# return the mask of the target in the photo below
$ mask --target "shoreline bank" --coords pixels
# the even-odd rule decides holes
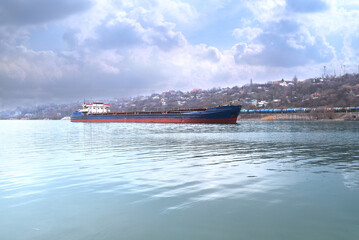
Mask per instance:
[[[325,113],[285,113],[273,114],[269,113],[265,114],[260,113],[242,114],[239,115],[238,121],[359,121],[359,113],[357,112],[338,113],[332,112]]]

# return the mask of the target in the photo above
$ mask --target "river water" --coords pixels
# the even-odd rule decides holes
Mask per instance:
[[[0,240],[33,239],[87,239],[154,239],[207,239],[326,239],[359,239],[359,122],[240,122],[236,125],[163,124],[137,123],[71,123],[67,121],[0,121]]]

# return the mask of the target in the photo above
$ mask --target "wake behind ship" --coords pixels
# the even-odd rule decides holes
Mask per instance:
[[[176,109],[164,111],[138,111],[116,112],[110,112],[110,105],[98,102],[88,104],[84,104],[82,109],[80,109],[71,115],[71,122],[132,122],[155,123],[204,123],[227,124],[236,124],[237,118],[240,112],[241,107],[240,105],[234,106],[220,106],[212,108],[190,109]]]

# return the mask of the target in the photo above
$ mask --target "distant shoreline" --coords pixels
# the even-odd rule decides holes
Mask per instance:
[[[260,114],[256,113],[246,114],[240,114],[238,121],[359,121],[359,113],[357,112],[339,113],[332,112],[328,113],[290,113],[268,114]]]

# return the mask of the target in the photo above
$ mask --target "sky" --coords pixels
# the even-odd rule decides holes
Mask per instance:
[[[300,80],[321,76],[326,65],[326,73],[340,75],[344,73],[357,73],[359,69],[359,0],[205,0],[136,0],[132,1],[124,0],[0,0],[0,108],[43,103],[63,103],[81,100],[85,98],[98,99],[129,96],[147,95],[172,89],[186,91],[196,88],[207,89],[218,87],[242,86],[249,83],[251,78],[255,84],[284,79],[291,80],[295,75]]]

